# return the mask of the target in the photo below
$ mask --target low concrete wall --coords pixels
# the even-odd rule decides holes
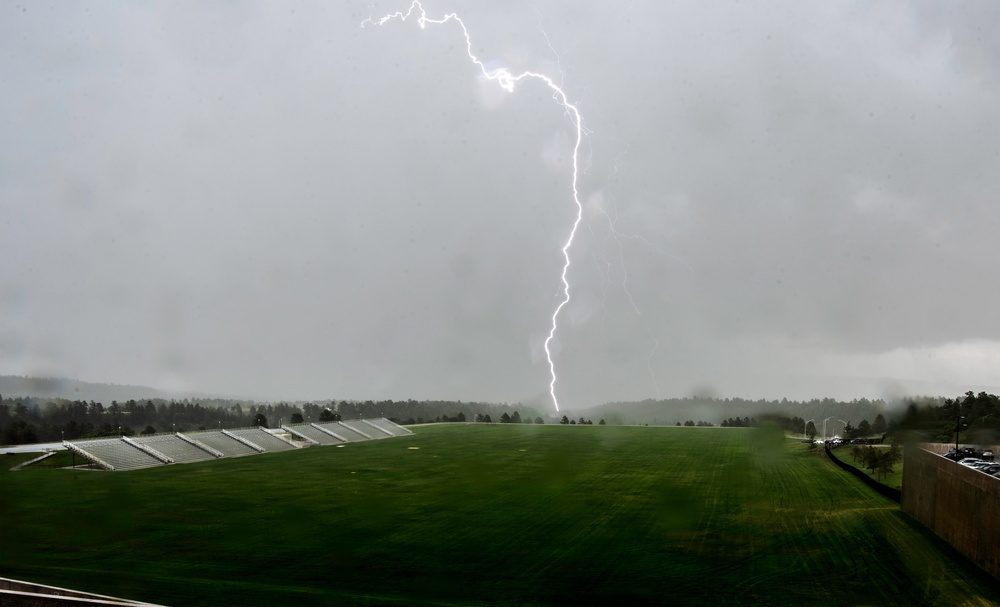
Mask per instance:
[[[828,444],[824,446],[827,455],[837,466],[851,474],[880,494],[898,503],[901,501],[901,490],[888,486],[877,481],[861,470],[843,462],[837,458]]]
[[[161,607],[153,604],[89,593],[6,578],[0,578],[0,604],[4,607]]]
[[[955,448],[955,443],[921,443],[919,446],[924,449],[933,453],[944,455]],[[959,443],[959,447],[971,447],[978,450],[985,449],[990,449],[996,454],[998,450],[998,445],[985,445],[965,443]]]
[[[922,523],[992,575],[1000,579],[1000,529],[996,517],[1000,509],[1000,479],[960,465],[926,449],[914,445],[905,448],[903,474],[902,510]]]

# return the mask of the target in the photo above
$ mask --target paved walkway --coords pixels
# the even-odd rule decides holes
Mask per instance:
[[[55,443],[43,443],[20,445],[6,446],[0,447],[0,453],[14,453],[37,452],[43,452],[53,450],[65,450],[65,448],[60,441]]]

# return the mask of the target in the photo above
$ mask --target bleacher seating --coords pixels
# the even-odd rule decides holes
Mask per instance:
[[[158,466],[170,463],[185,463],[211,460],[220,457],[231,457],[256,454],[260,452],[273,452],[294,450],[297,445],[261,428],[245,428],[234,430],[204,431],[188,434],[170,434],[134,437],[127,440],[120,437],[69,442],[63,441],[64,446],[90,461],[92,465],[111,470],[128,470]],[[413,433],[385,419],[370,420],[354,420],[321,424],[303,424],[283,427],[289,431],[307,438],[317,445],[333,445],[406,435]],[[253,449],[245,440],[263,450]],[[155,457],[149,450],[155,451],[162,459]]]
[[[222,453],[227,457],[231,457],[256,454],[257,451],[235,439],[224,434],[220,431],[208,431],[210,432],[187,433],[188,436]]]
[[[367,440],[362,436],[358,435],[349,429],[342,426],[336,422],[332,422],[328,423],[318,423],[312,425],[333,433],[343,438],[345,442],[357,442]]]
[[[173,459],[177,463],[185,463],[215,459],[214,455],[187,442],[174,434],[158,435],[132,438],[137,443],[149,446]]]
[[[390,436],[405,436],[410,435],[413,433],[405,428],[396,424],[388,419],[382,418],[374,419],[363,420],[365,423],[376,427]]]
[[[111,438],[82,441],[73,441],[75,445],[85,453],[91,454],[110,465],[116,470],[128,470],[163,465],[162,462],[138,448],[123,441],[119,438]]]
[[[304,436],[305,436],[321,445],[329,445],[342,444],[342,441],[316,428],[309,424],[301,424],[299,425],[285,426]]]
[[[267,452],[272,452],[285,451],[295,449],[294,445],[290,444],[279,438],[262,428],[247,428],[243,429],[229,430],[229,433],[246,439],[257,445],[261,446]]]
[[[359,435],[359,440],[368,440],[374,438],[381,438],[385,436],[383,433],[379,432],[363,423],[361,420],[351,420],[339,422],[342,429],[347,429]]]

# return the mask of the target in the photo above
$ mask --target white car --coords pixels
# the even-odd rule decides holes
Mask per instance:
[[[965,466],[970,466],[975,463],[983,461],[978,458],[965,458],[961,460],[957,463],[964,465]]]

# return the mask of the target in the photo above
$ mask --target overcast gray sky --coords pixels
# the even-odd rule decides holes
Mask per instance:
[[[361,29],[363,19],[407,8],[408,2],[199,3],[167,2],[44,3],[19,0],[0,7],[0,374],[36,374],[277,399],[451,399],[523,402],[549,408],[549,372],[542,347],[560,292],[561,252],[576,212],[571,193],[573,122],[540,81],[525,81],[509,94],[482,77],[466,55],[459,26],[396,21]],[[491,68],[540,71],[560,82],[588,129],[580,155],[583,220],[570,252],[571,302],[563,309],[553,346],[561,407],[576,408],[609,401],[705,394],[746,398],[881,397],[906,392],[954,395],[969,389],[1000,390],[1000,3],[988,0],[957,2],[468,2],[427,0],[431,18],[457,10],[472,35],[474,51]]]

